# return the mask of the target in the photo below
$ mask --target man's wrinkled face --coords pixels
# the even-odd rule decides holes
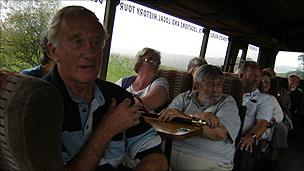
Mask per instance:
[[[64,81],[83,84],[92,83],[96,78],[99,69],[103,51],[103,36],[102,28],[101,24],[97,22],[94,18],[87,16],[65,16],[59,28],[58,35],[59,43],[58,47],[53,48],[52,57],[57,64],[59,73]]]
[[[298,86],[300,81],[298,77],[294,76],[290,77],[289,76],[288,82],[289,80],[289,87],[291,91],[295,91],[295,90]]]
[[[223,79],[219,78],[215,79],[205,79],[200,83],[199,84],[198,88],[199,94],[198,98],[199,97],[201,101],[204,101],[207,105],[211,105],[215,103],[221,98],[223,90]]]
[[[253,91],[257,89],[261,80],[261,71],[259,67],[255,66],[248,66],[247,71],[242,75],[240,79],[241,79],[245,92],[248,92]]]

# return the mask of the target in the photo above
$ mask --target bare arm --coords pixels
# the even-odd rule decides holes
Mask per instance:
[[[239,143],[239,147],[242,151],[244,148],[244,150],[252,152],[252,149],[254,141],[253,135],[250,135],[250,133],[254,134],[256,135],[256,139],[262,136],[262,134],[266,131],[268,123],[266,120],[258,119],[257,121],[256,119],[256,124],[254,126],[248,134],[242,137]]]
[[[145,96],[141,98],[145,107],[148,111],[157,109],[159,107],[165,104],[168,100],[168,93],[165,87],[158,85],[160,86],[153,87]]]
[[[191,113],[192,117],[198,119],[205,120],[207,121],[207,125],[205,126],[203,126],[203,130],[201,134],[203,136],[212,140],[217,141],[222,141],[228,138],[229,137],[228,132],[228,130],[222,125],[220,121],[216,115],[210,112],[198,112],[196,113]]]
[[[112,102],[110,107],[98,126],[92,134],[86,145],[84,147],[79,154],[74,157],[65,167],[66,170],[77,171],[77,170],[86,171],[92,171],[96,169],[96,166],[102,157],[104,152],[107,147],[107,145],[111,140],[113,136],[127,129],[128,128],[133,126],[139,122],[138,118],[141,116],[138,112],[138,106],[134,105],[129,107],[131,100],[127,99],[117,106],[116,105],[116,100],[112,98]]]
[[[203,130],[201,134],[203,136],[212,140],[217,141],[221,141],[226,140],[229,136],[228,137],[228,132],[226,128],[223,126],[218,126],[214,128],[211,128],[207,126],[203,126]]]

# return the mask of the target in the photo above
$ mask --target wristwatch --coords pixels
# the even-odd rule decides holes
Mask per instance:
[[[251,132],[249,135],[253,137],[252,138],[254,139],[255,142],[256,140],[257,135],[256,134]]]

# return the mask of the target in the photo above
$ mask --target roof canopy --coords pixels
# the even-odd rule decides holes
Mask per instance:
[[[231,37],[238,38],[241,42],[248,43],[263,47],[276,48],[279,50],[304,52],[304,0],[130,0],[132,1],[171,15],[175,16],[202,26],[209,29],[225,34]]]

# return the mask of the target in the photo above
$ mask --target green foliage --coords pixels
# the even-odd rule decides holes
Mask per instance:
[[[111,54],[109,61],[107,76],[107,80],[115,83],[118,80],[123,77],[134,75],[136,74],[133,69],[134,61],[134,59],[130,57],[119,55],[121,54]]]
[[[11,1],[2,2],[1,8],[4,8],[8,10],[5,17],[2,16],[0,26],[1,30],[0,35],[1,44],[0,51],[0,68],[4,69],[18,72],[23,69],[31,67],[35,65],[39,64],[42,53],[40,46],[41,40],[47,29],[50,18],[59,7],[59,2],[56,0],[36,0],[28,1],[17,0]]]
[[[304,71],[304,54],[302,54],[298,56],[298,61],[300,62],[300,66],[299,69],[303,71]]]

